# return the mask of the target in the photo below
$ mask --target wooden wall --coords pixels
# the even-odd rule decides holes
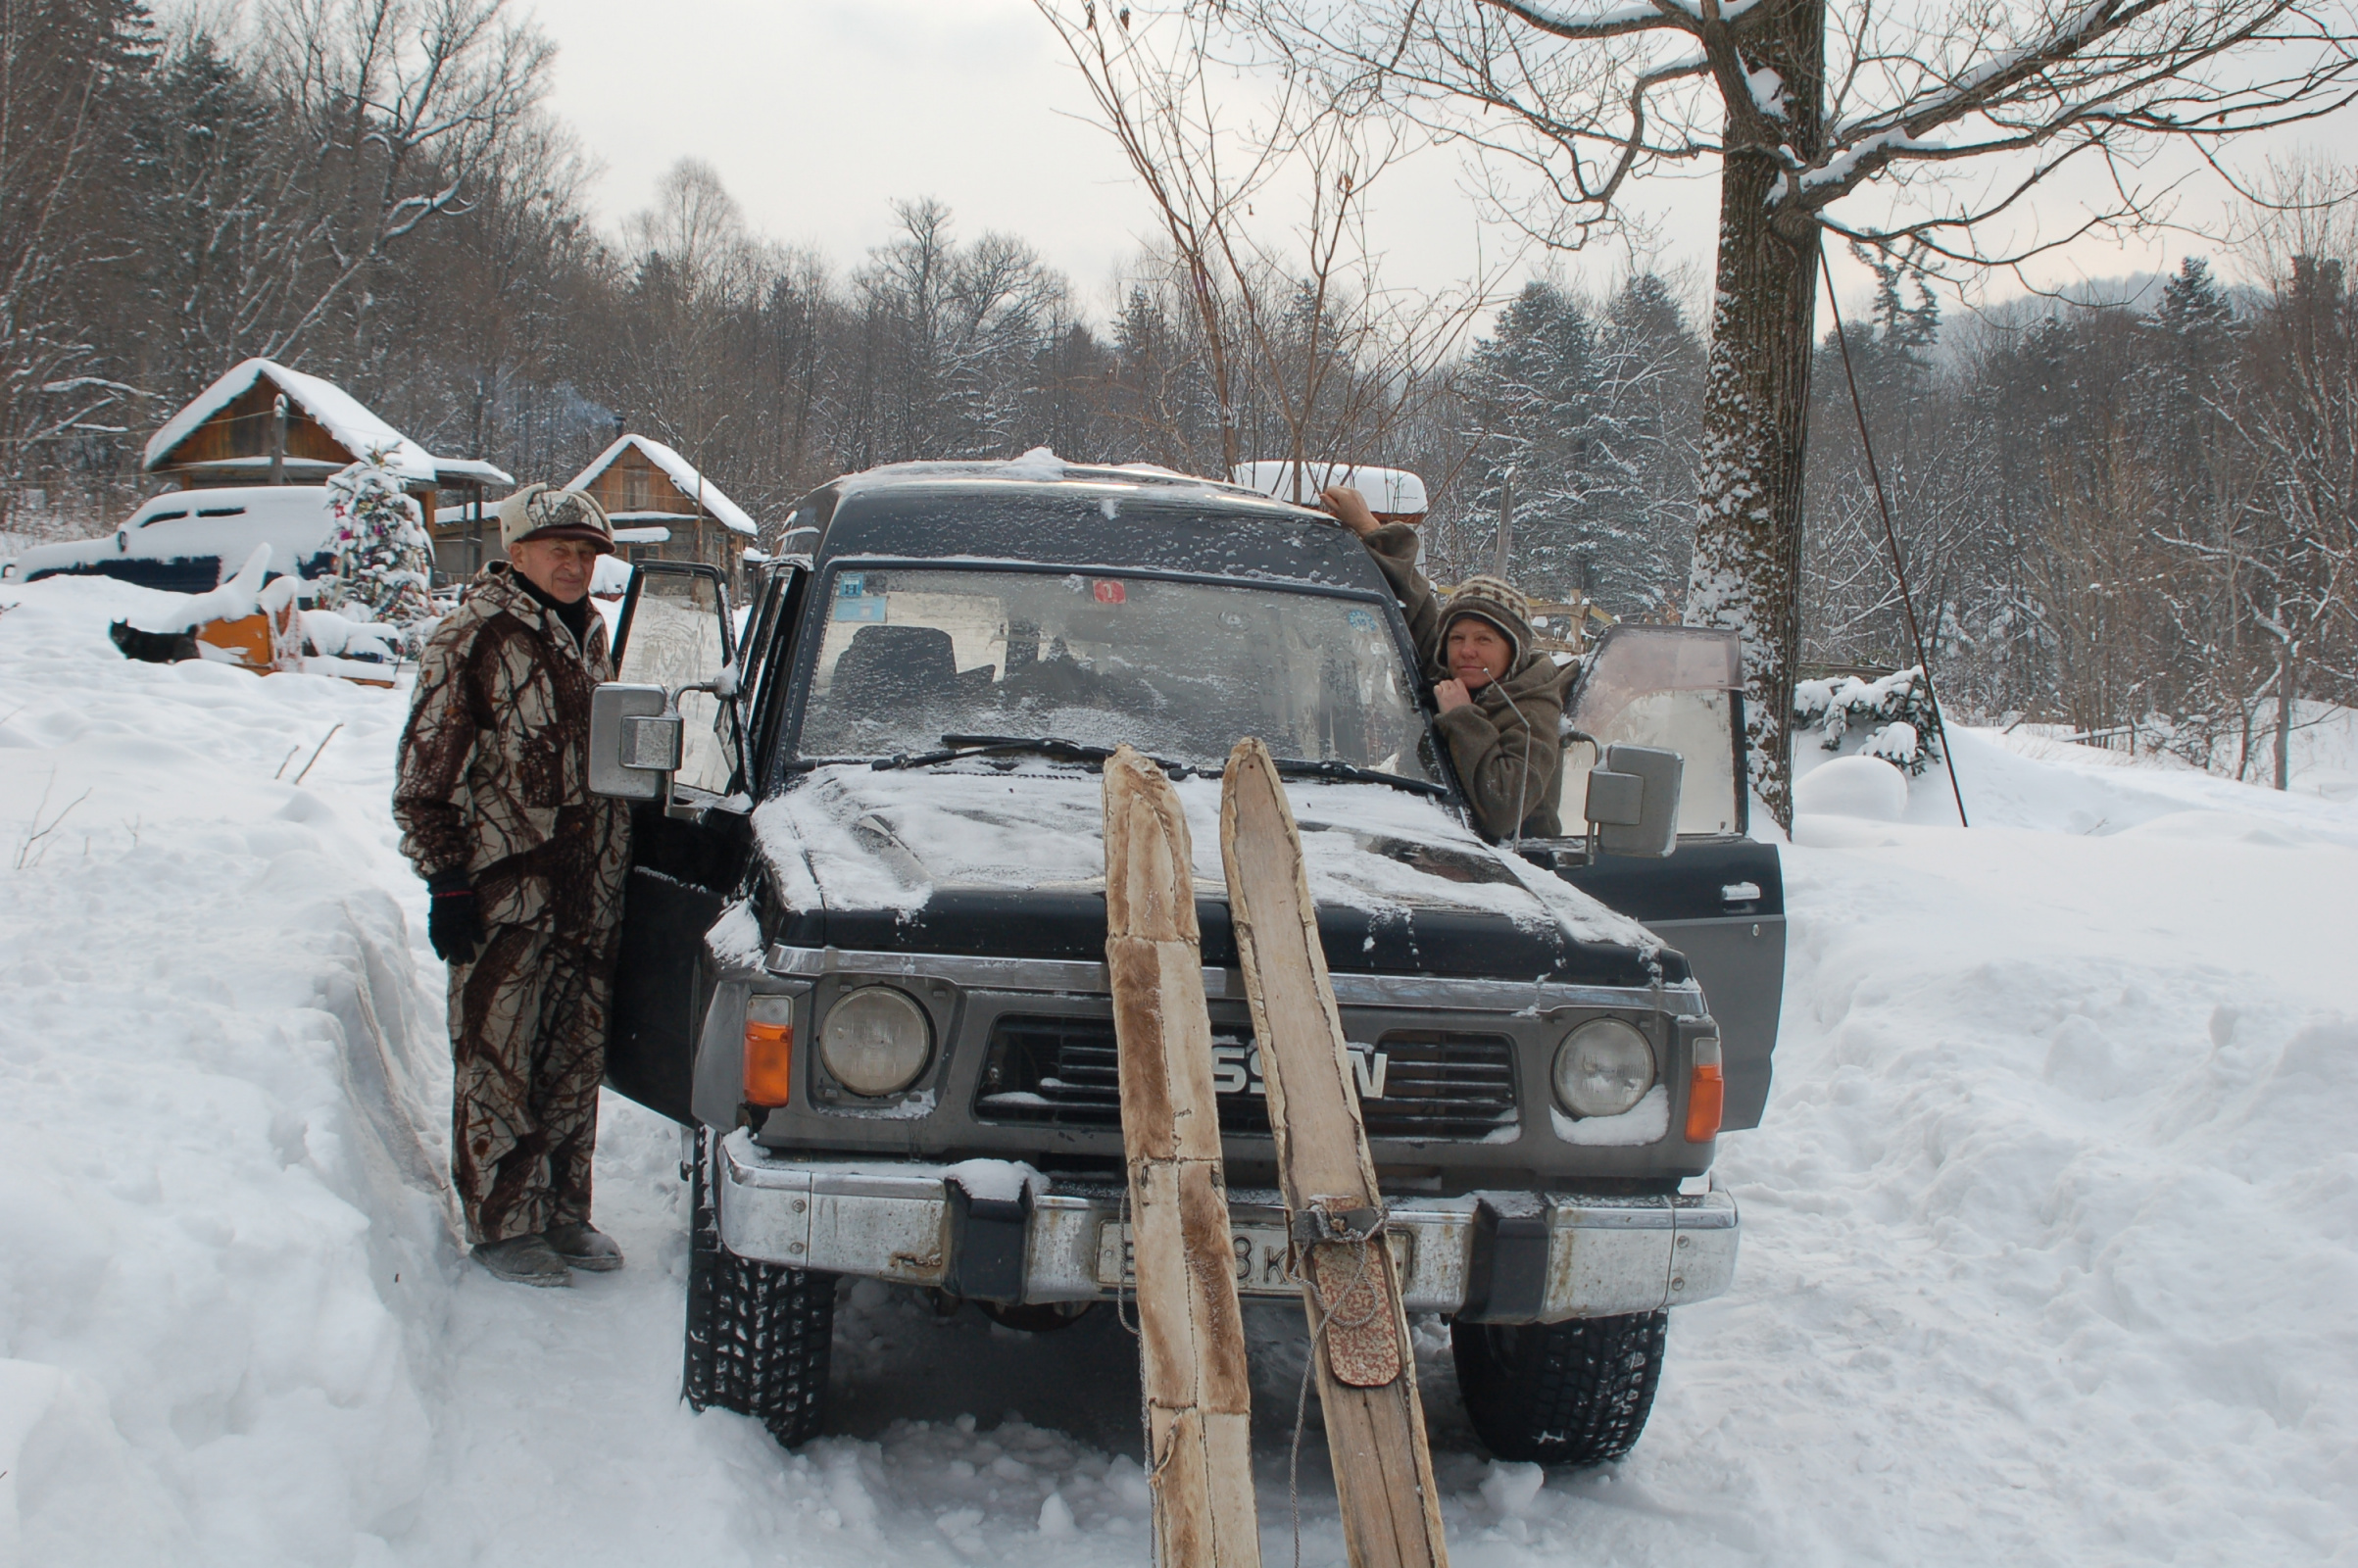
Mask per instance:
[[[697,516],[696,497],[683,491],[637,447],[629,447],[585,487],[610,514],[663,513],[676,514],[673,519],[659,523],[616,522],[615,527],[665,526],[670,530],[670,542],[658,546],[619,546],[624,559],[654,559],[703,562],[733,570],[742,542],[722,524],[709,516]]]
[[[273,404],[280,390],[266,376],[193,431],[173,451],[159,472],[177,473],[183,466],[239,458],[267,457],[270,451]],[[290,398],[287,425],[287,457],[332,463],[341,467],[362,456],[349,451]]]

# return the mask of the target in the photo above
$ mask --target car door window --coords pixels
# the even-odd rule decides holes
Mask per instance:
[[[1738,647],[1734,634],[1695,628],[1616,625],[1600,639],[1574,695],[1569,716],[1572,727],[1595,739],[1596,746],[1574,739],[1566,751],[1558,811],[1567,828],[1586,821],[1588,773],[1597,764],[1602,746],[1629,744],[1678,751],[1685,762],[1677,831],[1683,836],[1744,832],[1745,814],[1737,719]]]
[[[710,680],[731,661],[726,595],[716,575],[707,570],[662,569],[661,564],[648,563],[636,569],[623,630],[618,678],[625,683],[660,685],[667,689]],[[727,793],[736,768],[737,754],[733,707],[706,693],[686,693],[678,700],[684,730],[682,764],[673,778],[676,785],[716,795]]]

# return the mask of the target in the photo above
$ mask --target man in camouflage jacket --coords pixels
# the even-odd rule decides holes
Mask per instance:
[[[424,645],[412,714],[400,742],[394,811],[406,854],[430,886],[429,940],[449,967],[449,1027],[455,1060],[452,1165],[475,1256],[500,1277],[536,1285],[566,1285],[570,1268],[619,1268],[620,1249],[590,1225],[593,1152],[628,850],[627,808],[586,789],[592,690],[614,677],[605,626],[587,593],[598,555],[613,551],[612,524],[590,497],[533,484],[500,506],[505,562],[486,566]]]

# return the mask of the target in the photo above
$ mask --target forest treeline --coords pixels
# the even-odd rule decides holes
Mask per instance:
[[[543,102],[555,54],[504,0],[261,0],[233,28],[160,24],[134,0],[0,0],[0,529],[22,537],[109,527],[142,491],[139,449],[161,419],[232,364],[261,354],[336,380],[435,452],[489,459],[521,477],[565,477],[625,426],[672,444],[762,520],[829,475],[900,459],[1008,456],[1044,444],[1065,457],[1218,473],[1223,451],[1414,466],[1434,489],[1431,548],[1447,570],[1486,567],[1509,499],[1513,574],[1543,598],[1585,592],[1616,614],[1676,617],[1687,580],[1703,350],[1682,282],[1640,270],[1595,292],[1548,277],[1527,282],[1455,356],[1400,371],[1326,280],[1267,273],[1252,283],[1256,373],[1220,372],[1186,270],[1147,248],[1110,288],[1080,289],[1016,235],[960,233],[951,209],[922,197],[894,204],[895,237],[859,259],[831,258],[756,234],[708,166],[681,164],[648,210],[604,232],[589,216],[589,165]],[[2116,304],[2025,300],[1993,315],[1945,323],[1925,280],[1889,262],[1846,346],[1924,632],[1950,703],[1978,713],[2028,712],[2091,729],[2130,723],[2207,761],[2254,757],[2278,692],[2349,703],[2358,693],[2351,588],[2358,556],[2358,244],[2337,172],[2309,166],[2281,179],[2279,211],[2257,215],[2235,288],[2192,257],[2160,289]],[[1804,567],[1806,659],[1890,666],[1913,660],[1837,339],[1828,332],[1815,371]]]

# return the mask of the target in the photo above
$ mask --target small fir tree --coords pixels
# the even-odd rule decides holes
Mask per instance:
[[[431,546],[416,501],[405,493],[399,477],[383,466],[384,453],[374,452],[331,476],[327,482],[329,506],[336,520],[334,577],[319,595],[321,606],[349,616],[413,629],[431,616],[430,587]]]

